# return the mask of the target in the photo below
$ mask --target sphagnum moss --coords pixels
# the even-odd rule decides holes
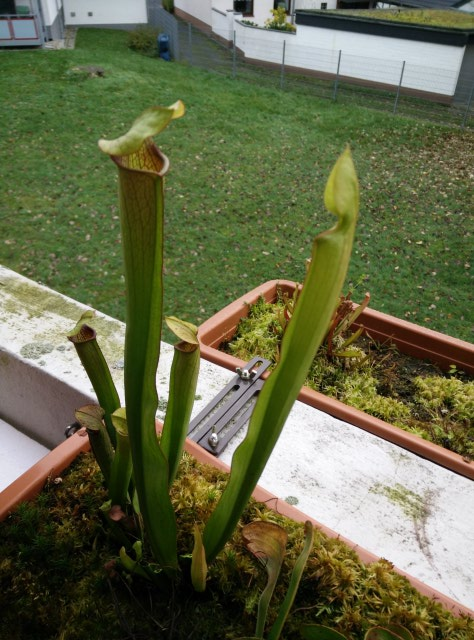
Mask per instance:
[[[470,459],[474,459],[474,381],[461,371],[454,371],[452,375],[443,373],[434,365],[423,363],[423,375],[413,374],[413,369],[404,374],[400,381],[394,380],[403,370],[396,364],[399,359],[413,367],[416,360],[398,353],[391,346],[374,344],[368,341],[366,352],[355,343],[355,350],[360,352],[360,357],[350,358],[329,357],[324,343],[317,353],[306,380],[307,386],[378,418],[402,428]],[[276,363],[284,328],[280,319],[286,303],[281,294],[275,302],[267,302],[262,298],[249,306],[248,317],[242,318],[232,339],[221,348],[246,362],[257,355]]]
[[[237,529],[231,542],[211,567],[207,591],[203,594],[194,593],[182,582],[170,597],[138,578],[125,575],[115,563],[119,546],[96,516],[105,496],[100,473],[90,455],[85,454],[71,466],[59,482],[51,482],[34,502],[23,505],[0,526],[0,640],[41,640],[63,638],[68,640],[165,638],[211,640],[230,640],[253,633],[258,599],[265,580],[263,570],[244,549]],[[418,640],[470,640],[474,635],[474,621],[466,618],[455,618],[438,604],[418,594],[403,577],[394,572],[390,563],[384,559],[367,566],[362,564],[355,553],[339,540],[328,538],[316,529],[313,552],[308,562],[293,609],[284,628],[284,639],[299,639],[299,627],[304,621],[334,626],[353,640],[359,640],[370,626],[392,621],[407,626]],[[223,488],[225,476],[211,467],[201,465],[185,453],[181,463],[173,496],[181,523],[180,554],[189,553],[194,522],[206,517],[214,501]],[[243,516],[242,525],[256,518],[267,519],[286,527],[289,539],[286,556],[273,601],[275,608],[282,601],[291,570],[303,544],[303,527],[252,501]],[[270,625],[277,613],[274,607],[267,618]],[[182,571],[188,571],[187,561],[182,559]]]

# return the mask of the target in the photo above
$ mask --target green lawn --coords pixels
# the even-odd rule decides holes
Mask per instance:
[[[367,288],[372,294],[372,307],[472,341],[474,312],[472,267],[474,133],[406,119],[352,105],[338,104],[308,96],[266,88],[130,52],[124,33],[105,30],[79,30],[75,51],[0,51],[0,105],[2,114],[0,180],[0,263],[118,318],[123,318],[123,278],[114,166],[97,148],[98,138],[119,136],[142,110],[154,104],[170,104],[180,97],[186,103],[187,115],[164,131],[159,142],[172,163],[167,183],[166,264],[166,312],[199,323],[225,304],[265,280],[276,278],[302,279],[313,236],[332,222],[322,203],[323,188],[331,166],[346,144],[350,142],[361,183],[361,212],[350,275],[351,282],[367,276],[359,295]],[[82,65],[100,65],[106,76],[98,79],[76,69]]]

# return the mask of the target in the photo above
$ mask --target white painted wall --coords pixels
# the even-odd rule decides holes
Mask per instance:
[[[62,0],[41,0],[41,4],[43,17],[45,26],[51,26],[57,18],[58,14],[61,10],[63,4]]]
[[[66,25],[89,25],[93,26],[109,24],[134,24],[147,23],[147,15],[146,0],[100,0],[63,0],[64,4],[64,16]],[[88,13],[93,13],[89,17]]]
[[[395,76],[399,80],[402,62],[406,62],[403,86],[438,92],[448,95],[454,94],[455,85],[464,54],[464,47],[458,47],[418,41],[393,38],[299,25],[297,33],[299,46],[316,46],[320,49],[337,51],[341,50],[345,67],[341,67],[341,74],[382,82],[392,82]],[[435,75],[442,75],[442,85],[436,90],[433,83]]]
[[[236,42],[236,46],[245,53],[245,56],[251,59],[262,60],[279,64],[282,62],[283,50],[283,42],[295,42],[296,38],[296,34],[288,32],[249,27],[236,20],[235,22]]]
[[[175,0],[174,4],[176,8],[181,10],[193,16],[208,25],[211,25],[212,21],[211,11],[214,4],[219,8],[225,8],[223,7],[231,8],[233,3],[228,0],[221,0],[216,2],[212,0]]]
[[[283,44],[285,40],[285,65],[331,73],[337,72],[340,51],[341,51],[340,74],[351,77],[387,84],[399,85],[404,60],[405,62],[402,86],[450,96],[454,93],[464,53],[464,47],[459,47],[347,32],[299,25],[296,34],[272,31],[249,27],[235,20],[236,45],[249,58],[272,62],[281,63],[283,58]]]
[[[234,37],[234,14],[232,10],[219,10],[213,7],[212,12],[212,24],[211,24],[213,33],[227,41],[232,42]]]
[[[321,10],[321,5],[324,0],[295,0],[295,5],[294,10]],[[331,10],[337,8],[337,0],[326,0],[327,5],[326,9]]]
[[[174,4],[176,8],[193,16],[211,26],[214,20],[213,13],[213,9],[219,12],[224,13],[233,11],[234,4],[232,0],[175,0]],[[273,0],[254,0],[254,11],[253,16],[244,17],[262,26],[264,25],[266,20],[271,19],[271,12],[274,4]],[[329,2],[336,4],[336,0],[329,0]],[[300,0],[304,5],[304,0]]]

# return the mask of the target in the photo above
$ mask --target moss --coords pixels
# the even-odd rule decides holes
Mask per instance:
[[[395,486],[389,486],[377,485],[372,489],[375,493],[379,493],[385,496],[393,503],[399,506],[405,515],[416,520],[425,519],[429,514],[429,508],[424,498],[400,484],[398,482]]]
[[[443,374],[436,366],[399,353],[390,345],[378,345],[365,336],[359,339],[357,345],[351,344],[350,348],[356,357],[330,357],[325,343],[318,351],[311,366],[305,384],[312,389],[325,394],[373,416],[395,425],[460,454],[468,459],[474,459],[474,381],[461,371],[455,371],[451,374]],[[250,306],[248,316],[241,320],[231,341],[221,348],[246,362],[257,355],[272,361],[273,365],[278,361],[279,350],[286,323],[285,312],[287,301],[279,294],[275,302],[268,303],[262,298]],[[336,338],[340,343],[348,336],[340,335]],[[336,343],[334,351],[341,345]]]
[[[109,638],[229,640],[253,634],[258,599],[266,580],[265,573],[254,559],[243,550],[239,528],[231,542],[210,568],[207,588],[205,594],[195,594],[182,579],[173,590],[160,591],[151,584],[125,574],[115,562],[119,546],[97,515],[106,495],[100,474],[90,455],[85,453],[63,476],[61,482],[49,484],[35,502],[23,505],[0,526],[0,640],[33,640]],[[361,563],[357,555],[338,539],[330,539],[316,529],[314,545],[294,606],[284,630],[284,639],[297,640],[302,622],[317,622],[334,626],[353,640],[361,639],[368,626],[393,621],[407,626],[417,638],[429,640],[468,640],[474,635],[474,621],[464,618],[456,619],[438,604],[420,595],[384,559],[367,566]],[[186,557],[192,547],[192,524],[206,520],[225,484],[226,476],[211,467],[200,465],[188,455],[184,455],[172,497],[178,515],[183,578],[189,569]],[[286,556],[269,615],[269,625],[276,615],[275,605],[283,599],[291,570],[303,544],[303,527],[252,501],[243,515],[242,524],[257,518],[273,521],[285,527],[289,539]],[[388,497],[407,505],[419,516],[417,496],[396,486],[381,490]]]

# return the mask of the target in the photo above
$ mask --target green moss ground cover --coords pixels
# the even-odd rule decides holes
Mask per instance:
[[[362,336],[347,347],[341,347],[356,329],[347,329],[331,341],[334,353],[343,352],[348,356],[331,355],[327,339],[319,349],[310,368],[305,384],[312,389],[331,397],[457,453],[469,460],[474,460],[474,381],[471,376],[454,368],[453,372],[444,372],[434,364],[405,355],[389,344],[378,344],[366,336]],[[285,327],[285,311],[288,301],[280,294],[274,303],[268,303],[262,298],[249,307],[248,316],[241,320],[232,339],[220,348],[247,362],[257,355],[276,364]]]
[[[259,596],[265,584],[265,570],[244,550],[239,527],[232,542],[211,567],[206,591],[202,594],[193,593],[183,581],[172,591],[160,591],[141,579],[126,575],[115,562],[119,546],[102,523],[98,511],[105,497],[100,475],[90,455],[85,453],[59,480],[51,482],[36,501],[22,506],[0,526],[0,640],[87,640],[91,639],[130,640],[166,639],[183,640],[232,640],[253,633]],[[390,564],[384,559],[367,566],[360,563],[356,554],[337,539],[329,539],[316,530],[313,549],[282,637],[288,640],[299,639],[299,626],[304,622],[328,624],[347,634],[350,640],[360,640],[369,626],[379,623],[397,622],[409,628],[417,640],[470,640],[474,633],[474,621],[466,618],[455,618],[436,603],[416,593],[405,579],[392,571]],[[181,532],[178,548],[185,554],[191,551],[193,523],[205,519],[222,489],[224,477],[212,468],[199,465],[185,454],[173,495]],[[244,515],[242,525],[257,518],[275,522],[285,527],[289,536],[287,554],[273,600],[277,604],[282,602],[292,567],[303,543],[303,527],[286,520],[258,503],[252,503]],[[270,626],[277,612],[273,607],[267,620]],[[183,576],[187,570],[187,562],[182,560]]]
[[[127,33],[93,29],[79,31],[74,51],[1,51],[0,104],[2,114],[0,180],[0,263],[121,319],[123,284],[115,173],[97,148],[97,138],[118,136],[142,110],[153,104],[170,104],[180,97],[187,106],[187,115],[161,136],[160,143],[172,162],[167,184],[166,260],[165,268],[166,312],[198,324],[231,300],[267,280],[281,277],[301,281],[313,236],[333,222],[322,206],[322,194],[329,170],[346,143],[350,143],[362,186],[361,211],[349,279],[356,282],[365,274],[372,297],[371,307],[471,341],[474,314],[472,265],[474,133],[432,125],[363,108],[258,86],[140,55],[126,48]],[[97,77],[80,68],[92,65],[104,68],[104,77]]]
[[[351,15],[362,18],[385,20],[410,24],[416,24],[431,27],[439,27],[461,29],[474,29],[474,17],[469,13],[457,10],[429,9],[421,9],[401,8],[395,7],[391,9],[361,10],[338,10],[337,13],[344,15]]]

